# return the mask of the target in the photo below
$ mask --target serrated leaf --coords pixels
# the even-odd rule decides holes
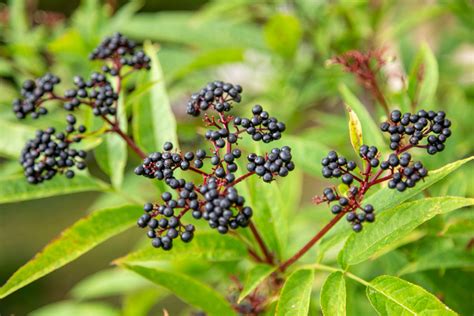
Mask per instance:
[[[133,226],[139,216],[143,214],[142,206],[123,206],[121,207],[113,208],[96,211],[90,215],[83,218],[70,227],[63,231],[57,238],[53,240],[40,252],[32,259],[15,272],[0,289],[0,299],[34,281],[74,260],[99,244]]]
[[[360,154],[359,153],[359,148],[364,144],[362,131],[362,127],[359,119],[357,115],[352,109],[349,105],[346,105],[346,110],[348,114],[349,119],[348,122],[349,133],[351,144],[353,148],[356,155]]]
[[[21,124],[7,121],[3,120],[0,120],[0,124],[2,127],[2,131],[0,134],[0,155],[6,157],[12,157],[14,158],[19,157],[24,146],[29,139],[34,138],[36,129],[30,127],[26,125]]]
[[[434,101],[438,83],[439,76],[438,69],[438,65],[435,56],[427,43],[423,43],[420,48],[410,72],[409,81],[408,92],[412,100],[412,102],[424,108],[431,109],[434,107]]]
[[[90,191],[105,191],[109,189],[109,186],[105,183],[93,177],[78,174],[73,179],[68,179],[64,176],[58,175],[49,181],[46,181],[38,185],[33,185],[28,183],[23,175],[16,175],[10,176],[0,179],[0,203],[9,203],[42,198],[60,195]]]
[[[423,182],[419,183],[413,188],[401,192],[385,187],[379,190],[372,195],[368,197],[364,204],[372,204],[377,212],[381,212],[398,205],[417,195],[424,190],[442,179],[466,163],[474,159],[474,155],[470,157],[448,164],[438,169],[429,172],[429,175]],[[328,249],[347,238],[352,232],[347,229],[347,222],[341,221],[323,238],[318,247],[320,254],[320,259],[322,259],[322,254]]]
[[[181,273],[171,271],[145,267],[136,265],[128,265],[124,264],[121,266],[138,274],[156,284],[164,287],[172,292],[183,301],[194,307],[201,309],[210,315],[220,316],[231,315],[235,315],[233,310],[223,296],[207,285],[191,277]]]
[[[95,155],[97,163],[106,174],[110,176],[112,185],[116,188],[121,188],[122,183],[127,160],[127,144],[117,133],[108,133],[103,136],[104,138],[103,142],[95,150]],[[124,106],[123,97],[123,93],[119,96],[118,103],[119,101],[117,113],[120,127],[125,134],[127,131],[127,119]]]
[[[48,316],[52,315],[59,316],[82,315],[107,316],[120,316],[120,311],[107,304],[103,303],[95,302],[84,302],[66,301],[50,304],[40,308],[28,314],[32,316]]]
[[[148,286],[148,282],[139,277],[135,274],[129,271],[121,269],[107,269],[93,274],[78,282],[73,288],[70,293],[73,298],[84,300],[126,294]]]
[[[151,59],[151,65],[150,76],[147,82],[157,82],[150,90],[135,101],[132,108],[134,117],[132,124],[134,134],[136,141],[140,147],[144,148],[146,152],[153,152],[161,149],[164,143],[168,141],[172,142],[178,148],[177,125],[166,90],[165,82],[159,59],[158,49],[150,43],[146,42],[144,48],[145,52]]]
[[[244,283],[244,287],[238,298],[238,304],[262,283],[276,268],[270,265],[258,264],[251,269],[247,274],[246,279]]]
[[[285,58],[292,58],[295,54],[302,36],[302,29],[299,21],[296,16],[285,13],[277,13],[270,18],[264,27],[264,31],[265,41],[268,46],[278,54]]]
[[[379,276],[370,282],[367,288],[367,295],[372,305],[381,316],[426,315],[457,315],[457,314],[424,289],[407,281],[391,276]]]
[[[337,271],[330,274],[327,278],[321,289],[320,302],[323,315],[328,316],[337,316],[346,315],[346,289],[344,276],[342,272]]]
[[[352,93],[346,85],[340,85],[339,90],[346,105],[349,106],[360,122],[359,123],[361,126],[361,133],[364,137],[365,141],[365,144],[372,145],[376,146],[381,152],[386,147],[385,142],[377,124],[371,116],[369,112],[359,99]],[[356,153],[357,157],[359,155],[358,150]]]
[[[386,247],[390,246],[390,244],[404,237],[417,227],[437,215],[446,213],[467,206],[474,205],[474,199],[455,197],[440,197],[436,198],[428,198],[402,204],[398,206],[385,211],[376,215],[376,223],[364,225],[364,229],[358,233],[354,233],[349,237],[339,255],[338,260],[341,266],[345,267],[359,263],[364,261],[375,255]]]
[[[245,245],[238,239],[228,235],[222,236],[218,236],[215,231],[209,232],[197,233],[191,243],[186,243],[178,242],[173,245],[173,251],[168,252],[162,251],[157,251],[155,248],[149,247],[132,253],[115,261],[117,264],[138,264],[155,263],[159,261],[164,261],[184,259],[203,260],[212,262],[229,261],[233,261],[240,260],[248,255]]]
[[[437,269],[469,268],[472,268],[474,265],[474,255],[471,251],[467,250],[453,249],[444,249],[440,250],[437,250],[416,258],[416,261],[410,263],[401,269],[398,273],[398,275],[402,275],[416,272]]]
[[[301,269],[294,272],[289,276],[282,289],[276,309],[275,315],[281,316],[286,315],[297,316],[301,315],[302,316],[308,315],[312,287],[314,280],[314,271],[311,269]]]

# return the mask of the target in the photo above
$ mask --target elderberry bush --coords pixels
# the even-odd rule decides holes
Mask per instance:
[[[185,215],[189,213],[196,220],[206,220],[210,228],[215,229],[221,234],[225,234],[232,230],[249,226],[253,213],[252,208],[247,205],[244,197],[240,195],[236,185],[250,176],[256,175],[266,182],[272,182],[277,176],[285,177],[295,168],[290,147],[274,148],[266,155],[247,154],[247,170],[242,170],[241,175],[236,175],[239,170],[237,161],[244,158],[242,151],[238,146],[238,140],[245,135],[251,135],[254,141],[262,140],[267,143],[280,138],[285,129],[285,124],[272,117],[259,105],[254,106],[252,110],[253,117],[249,119],[228,115],[234,105],[241,101],[242,88],[238,85],[216,81],[208,84],[199,92],[192,95],[187,105],[187,113],[192,116],[203,114],[203,122],[208,129],[203,137],[209,144],[210,149],[202,148],[192,151],[180,152],[170,141],[163,144],[163,150],[149,154],[135,170],[137,175],[162,181],[170,188],[172,192],[164,192],[161,197],[161,202],[144,204],[145,214],[138,219],[137,225],[142,228],[148,227],[147,235],[150,239],[153,247],[171,250],[174,240],[179,238],[186,243],[192,240],[195,229],[193,225],[184,222]],[[183,172],[200,174],[201,178],[199,183],[188,181],[179,177]]]
[[[351,225],[354,231],[358,232],[363,229],[363,223],[370,223],[375,221],[374,207],[370,204],[363,205],[363,200],[366,193],[371,187],[383,182],[387,182],[387,187],[401,192],[414,187],[428,175],[428,171],[421,161],[414,161],[408,150],[415,148],[426,148],[428,153],[432,155],[443,150],[447,139],[451,134],[450,128],[451,122],[445,118],[445,112],[439,112],[420,110],[416,114],[406,113],[402,115],[400,111],[396,110],[390,113],[390,118],[387,122],[383,122],[380,127],[382,131],[390,134],[390,147],[393,151],[386,160],[381,160],[382,155],[376,146],[362,145],[359,149],[359,156],[364,164],[359,166],[354,161],[348,160],[334,151],[330,151],[326,157],[322,159],[322,175],[326,178],[340,178],[342,183],[348,187],[343,194],[335,187],[325,188],[322,196],[316,196],[313,201],[318,204],[325,202],[332,204],[331,212],[339,216],[346,215],[346,219]],[[419,143],[426,138],[427,144]]]
[[[117,89],[121,88],[121,81],[132,72],[143,69],[150,70],[150,59],[143,51],[138,49],[136,44],[119,33],[106,37],[90,55],[90,60],[99,60],[102,64],[102,71],[93,72],[87,80],[78,75],[73,78],[74,87],[66,89],[62,96],[54,91],[62,80],[55,75],[48,73],[41,77],[34,80],[27,80],[22,84],[21,94],[22,98],[13,101],[12,109],[18,119],[24,119],[29,116],[34,119],[45,115],[49,112],[45,106],[48,101],[55,101],[61,103],[64,109],[71,112],[79,110],[82,106],[89,107],[94,115],[100,118],[108,128],[105,132],[115,132],[120,129],[117,117],[119,91],[114,89],[111,79],[116,80],[117,84]],[[64,132],[56,133],[54,127],[37,131],[35,139],[28,141],[22,152],[20,162],[24,170],[24,174],[28,182],[32,184],[38,184],[51,179],[57,174],[63,174],[68,178],[73,178],[75,174],[74,169],[85,169],[86,152],[72,148],[74,143],[79,142],[88,136],[85,125],[76,125],[76,117],[70,114],[66,117],[68,124]],[[102,128],[95,131],[91,131],[90,134],[104,133]]]

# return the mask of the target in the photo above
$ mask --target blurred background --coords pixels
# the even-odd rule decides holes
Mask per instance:
[[[107,1],[84,0],[76,1],[13,0],[0,2],[0,133],[16,131],[27,139],[35,128],[48,126],[57,119],[53,116],[37,121],[29,120],[18,122],[11,111],[11,102],[17,95],[22,81],[50,71],[67,80],[76,74],[85,75],[98,68],[97,64],[86,62],[88,54],[100,41],[103,36],[119,31],[139,42],[149,40],[160,45],[159,57],[165,75],[167,88],[178,123],[178,134],[183,147],[196,141],[196,121],[185,116],[185,104],[189,95],[211,80],[220,79],[244,86],[242,110],[247,112],[253,104],[260,103],[274,115],[287,124],[293,141],[310,154],[315,149],[333,148],[350,157],[354,155],[348,137],[346,118],[341,91],[350,91],[362,101],[377,123],[383,118],[384,112],[371,96],[350,74],[344,73],[340,66],[331,64],[330,58],[350,50],[366,51],[384,48],[387,62],[380,74],[383,89],[392,108],[404,108],[411,81],[423,65],[425,80],[435,87],[429,104],[418,106],[445,110],[454,123],[452,143],[445,152],[425,160],[430,169],[473,154],[474,46],[474,6],[471,0],[397,0],[320,0],[256,1],[251,0]],[[81,193],[12,204],[0,204],[0,284],[61,231],[105,201],[98,193]],[[90,274],[109,267],[111,261],[133,249],[142,236],[140,231],[130,230],[96,248],[67,266],[18,291],[0,302],[0,315],[23,315],[50,303],[66,299],[73,285]],[[319,173],[306,167],[301,187],[301,213],[309,209],[310,218],[323,223],[330,214],[315,215],[310,200],[327,182],[320,178]],[[433,188],[431,194],[473,195],[472,168],[464,168]],[[16,147],[2,144],[0,150],[0,176],[18,172]],[[132,193],[138,188],[146,190],[141,180],[132,178],[126,182]],[[453,299],[452,306],[462,312],[472,312],[472,303],[461,307]],[[112,306],[122,304],[118,297],[106,298]],[[128,161],[130,170],[138,161],[132,153]],[[99,169],[92,167],[92,174],[106,179]],[[473,275],[465,273],[461,278],[474,281]],[[166,306],[181,306],[169,298]],[[309,225],[301,216],[300,225]]]

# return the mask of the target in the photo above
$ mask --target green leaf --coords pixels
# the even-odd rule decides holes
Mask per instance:
[[[350,107],[356,116],[360,120],[361,130],[361,134],[364,135],[365,140],[365,144],[377,146],[381,151],[386,147],[385,142],[377,124],[371,116],[369,112],[366,108],[361,102],[349,89],[346,85],[340,85],[339,90],[341,94],[346,105]],[[355,153],[358,155],[358,151]]]
[[[238,298],[238,304],[246,297],[264,281],[276,268],[269,265],[259,264],[253,267],[247,274],[243,289]]]
[[[413,66],[412,66],[408,80],[409,80],[408,93],[413,103],[423,107],[424,108],[433,109],[435,104],[434,102],[437,88],[439,75],[438,70],[438,66],[436,58],[427,43],[423,43],[415,59]]]
[[[281,294],[276,309],[275,315],[295,316],[302,315],[300,316],[308,315],[311,292],[314,279],[314,271],[311,269],[301,269],[294,272],[289,276],[282,289]]]
[[[28,183],[23,175],[15,175],[0,179],[0,203],[8,203],[42,198],[54,196],[89,191],[104,191],[109,189],[109,186],[105,183],[93,177],[77,174],[74,178],[68,179],[64,176],[58,175],[51,180],[37,185],[33,185]]]
[[[96,273],[85,278],[75,285],[71,291],[72,297],[83,300],[106,297],[125,294],[125,293],[129,293],[148,286],[148,282],[139,277],[135,274],[129,271],[121,269],[107,269]]]
[[[35,129],[23,124],[15,123],[3,120],[0,120],[0,124],[2,127],[2,131],[0,134],[0,155],[2,156],[11,157],[15,158],[20,156],[21,151],[27,141],[35,136]]]
[[[184,243],[180,242],[173,245],[173,251],[168,252],[158,251],[151,247],[146,247],[145,249],[139,250],[114,261],[119,264],[125,263],[128,264],[137,264],[154,263],[160,261],[164,261],[184,259],[203,260],[214,262],[227,261],[235,261],[240,260],[246,257],[247,253],[246,247],[241,241],[234,237],[227,235],[219,237],[215,231],[209,232],[197,233],[191,243]]]
[[[62,302],[54,303],[40,308],[28,314],[32,316],[49,316],[53,315],[58,316],[83,315],[106,316],[119,316],[120,312],[111,306],[107,304],[95,302],[84,302],[64,301]]]
[[[338,260],[342,267],[359,263],[364,261],[375,255],[386,247],[406,236],[417,227],[437,215],[446,213],[467,206],[474,205],[474,199],[455,197],[439,197],[437,198],[428,198],[402,204],[398,206],[385,211],[377,215],[376,224],[366,224],[361,232],[352,234],[345,243],[344,247],[339,254]]]
[[[321,308],[323,315],[330,316],[335,316],[346,315],[346,289],[344,276],[342,272],[338,271],[330,274],[327,278],[321,289],[321,293],[320,298]]]
[[[462,249],[443,249],[441,250],[433,251],[427,254],[417,258],[415,262],[410,263],[404,267],[397,275],[402,275],[422,271],[437,269],[469,268],[474,267],[474,255],[471,251]]]
[[[352,110],[350,106],[347,105],[346,108],[349,118],[348,124],[350,140],[355,153],[357,156],[359,153],[359,149],[364,143],[363,138],[362,127],[358,117],[356,113]]]
[[[96,161],[104,172],[110,176],[112,185],[116,188],[121,188],[122,183],[127,160],[127,144],[117,133],[108,133],[103,136],[104,140],[102,144],[98,146],[95,150]],[[125,134],[127,131],[127,119],[124,106],[123,98],[123,94],[120,94],[118,102],[118,118],[120,127]]]
[[[200,282],[184,274],[171,271],[150,268],[134,265],[127,265],[123,264],[123,267],[135,272],[145,278],[156,284],[164,287],[172,292],[183,301],[194,307],[201,309],[211,315],[222,316],[235,314],[232,308],[225,299],[225,298],[216,291],[207,285]]]
[[[143,212],[141,206],[122,206],[122,207],[106,209],[97,211],[86,217],[78,221],[73,225],[62,232],[57,238],[53,240],[40,252],[32,259],[14,273],[0,289],[0,299],[32,282],[57,269],[72,261],[101,243],[133,226],[137,219]]]
[[[367,288],[367,295],[372,305],[380,315],[385,316],[395,315],[393,316],[414,315],[458,315],[437,299],[436,297],[420,287],[404,280],[391,276],[379,276],[370,282]]]
[[[146,152],[153,152],[161,149],[163,145],[166,141],[170,141],[176,146],[178,146],[177,125],[166,90],[163,74],[158,57],[158,49],[150,43],[146,42],[144,47],[145,51],[151,58],[151,68],[149,82],[154,82],[156,83],[150,91],[133,103],[133,111],[134,119],[132,123],[134,135],[139,146],[145,149]]]
[[[290,58],[294,56],[296,52],[302,37],[302,29],[299,21],[296,16],[285,13],[277,13],[271,17],[264,27],[264,34],[267,45],[278,54],[285,58]]]
[[[466,163],[474,159],[474,156],[445,165],[441,168],[429,172],[429,176],[424,181],[419,183],[413,188],[408,189],[403,192],[399,192],[395,190],[385,187],[379,190],[367,198],[364,204],[372,204],[377,212],[379,213],[396,206],[413,197],[453,172]],[[348,237],[352,232],[347,229],[347,222],[341,221],[323,238],[319,246],[320,258],[325,251]]]

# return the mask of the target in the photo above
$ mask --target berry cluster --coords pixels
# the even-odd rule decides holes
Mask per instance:
[[[183,242],[187,242],[191,241],[194,235],[194,225],[191,224],[185,225],[181,223],[181,217],[189,210],[198,210],[200,206],[194,184],[190,182],[184,183],[180,187],[179,195],[177,199],[173,199],[171,192],[164,192],[161,196],[163,204],[158,204],[146,203],[144,206],[145,214],[140,217],[137,222],[138,226],[144,228],[148,226],[147,236],[151,239],[152,246],[158,248],[162,247],[165,250],[171,250],[173,240],[180,236]],[[181,210],[179,214],[175,214],[177,210]]]
[[[135,69],[150,69],[150,58],[141,50],[136,51],[137,44],[119,33],[116,33],[111,36],[107,37],[100,43],[98,47],[93,50],[89,57],[92,60],[111,60],[115,63],[113,67],[103,66],[102,70],[114,76],[118,75],[120,68],[124,65],[132,67]]]
[[[90,105],[93,109],[93,114],[97,116],[109,115],[115,115],[116,111],[115,105],[118,98],[118,94],[113,89],[111,84],[103,74],[95,72],[91,75],[89,80],[85,81],[82,77],[78,76],[74,77],[74,83],[77,89],[70,89],[66,91],[64,97],[70,101],[64,103],[64,108],[70,112],[82,104]]]
[[[356,167],[355,161],[349,161],[344,157],[339,155],[334,151],[330,151],[326,157],[322,159],[321,163],[323,167],[322,173],[325,178],[338,178],[342,176],[342,182],[345,184],[350,185],[354,179],[352,175],[347,171],[353,171]]]
[[[75,127],[76,119],[73,115],[68,115],[67,120],[68,124],[64,132],[56,133],[55,128],[51,127],[43,131],[38,131],[35,138],[27,142],[21,154],[20,163],[24,169],[24,173],[29,183],[33,184],[37,184],[52,178],[58,173],[62,173],[68,178],[73,178],[75,174],[72,168],[75,167],[80,170],[84,169],[86,166],[84,159],[86,158],[86,152],[82,150],[78,150],[70,148],[71,143],[80,142],[82,138],[80,134],[85,132],[86,128],[82,125]]]
[[[152,231],[147,234],[152,240],[152,245],[167,250],[172,247],[171,240],[180,235],[184,242],[191,240],[194,229],[188,230],[181,224],[181,218],[189,211],[196,220],[205,219],[210,227],[222,234],[249,225],[253,212],[252,208],[246,205],[244,197],[239,194],[235,185],[254,174],[262,177],[264,182],[271,182],[277,176],[287,176],[295,167],[289,147],[275,148],[269,153],[262,156],[252,153],[248,157],[248,172],[237,177],[238,166],[237,162],[242,156],[242,150],[235,147],[242,131],[237,126],[243,126],[243,121],[226,114],[232,107],[233,102],[240,102],[242,87],[233,84],[215,81],[210,83],[198,93],[193,94],[188,104],[188,115],[197,116],[203,111],[210,110],[204,116],[203,120],[206,126],[212,128],[205,133],[205,139],[212,144],[210,151],[201,148],[196,151],[179,152],[169,141],[164,144],[163,151],[149,154],[135,170],[136,175],[164,181],[171,188],[176,191],[177,199],[171,199],[171,193],[167,193],[162,197],[164,205],[147,203],[145,207],[146,214],[139,218],[137,223],[140,228],[148,225]],[[285,125],[269,115],[259,105],[253,108],[254,118],[246,121],[255,126],[264,126],[270,135],[271,140],[281,138],[280,133],[285,130]],[[202,176],[202,183],[196,184],[174,177],[177,170],[197,173]],[[177,218],[171,222],[175,227],[169,228],[164,219]],[[266,136],[260,133],[261,137],[252,137],[256,142]],[[181,209],[179,216],[174,213],[175,207]],[[215,111],[215,116],[211,111]]]
[[[18,119],[24,119],[29,113],[33,119],[37,119],[40,115],[44,115],[48,113],[47,109],[41,106],[43,102],[52,98],[53,88],[60,83],[60,78],[52,74],[48,73],[47,74],[35,80],[26,80],[23,84],[21,90],[22,99],[15,99],[13,102],[13,111]]]
[[[451,121],[445,118],[445,112],[441,111],[437,112],[421,110],[415,114],[407,113],[402,114],[400,111],[396,110],[390,114],[390,120],[381,124],[380,127],[381,130],[390,134],[390,148],[393,150],[398,150],[404,145],[404,136],[407,135],[409,144],[416,146],[425,138],[427,138],[427,144],[424,146],[430,155],[443,151],[445,147],[444,143],[451,134],[450,125],[451,127]]]
[[[61,79],[49,73],[35,80],[27,80],[23,83],[21,91],[22,99],[13,100],[13,111],[18,118],[22,119],[29,115],[34,119],[49,112],[43,105],[48,101],[60,101],[66,111],[74,111],[82,104],[89,106],[95,116],[101,117],[110,128],[91,132],[92,133],[116,132],[123,138],[127,137],[120,128],[116,116],[120,91],[115,91],[111,83],[108,79],[109,75],[116,77],[117,89],[121,90],[121,82],[126,75],[136,70],[150,68],[150,58],[141,51],[136,50],[136,44],[119,33],[107,38],[91,54],[91,59],[101,59],[111,62],[111,66],[106,65],[102,67],[103,73],[94,72],[87,81],[78,75],[74,77],[74,88],[66,90],[63,97],[52,92]],[[86,152],[69,149],[70,143],[81,140],[85,136],[85,127],[81,125],[76,129],[74,125],[76,120],[74,116],[68,115],[69,124],[65,132],[54,135],[54,128],[38,132],[37,137],[26,144],[21,163],[25,169],[25,174],[29,182],[35,184],[51,178],[58,172],[63,173],[69,178],[74,177],[74,171],[69,169],[75,165],[82,170],[85,166],[83,160]],[[124,65],[131,66],[131,70],[124,74],[122,70]],[[53,130],[52,134],[47,132]],[[76,136],[75,132],[81,134]]]
[[[239,85],[234,85],[230,83],[225,83],[221,81],[216,81],[209,83],[198,93],[193,94],[187,105],[187,113],[193,116],[199,116],[201,112],[211,109],[221,113],[230,111],[232,107],[232,103],[235,102],[239,103],[241,100],[242,87]]]
[[[264,157],[251,153],[247,158],[248,160],[247,169],[249,172],[253,172],[262,178],[264,182],[271,182],[276,175],[283,177],[287,176],[290,171],[294,170],[295,166],[292,161],[291,148],[287,146],[285,146],[280,149],[276,148],[272,149],[271,152]]]
[[[268,143],[274,140],[277,140],[281,138],[281,133],[286,130],[286,125],[275,118],[269,116],[268,112],[264,111],[261,105],[255,105],[252,110],[254,116],[250,119],[237,117],[234,120],[234,124],[237,126],[242,126],[246,131],[251,136],[254,141],[258,141],[262,140],[264,143]]]
[[[338,202],[331,207],[332,213],[338,216],[345,214],[347,219],[351,224],[354,231],[358,232],[362,230],[364,222],[371,222],[375,221],[374,206],[369,204],[362,206],[362,202],[365,194],[374,185],[387,181],[389,189],[396,189],[401,192],[413,187],[427,176],[428,172],[420,161],[413,162],[411,154],[406,151],[413,147],[426,148],[431,155],[444,148],[443,144],[450,133],[449,127],[451,123],[445,117],[444,112],[437,112],[420,110],[416,115],[406,114],[402,115],[397,109],[390,114],[390,122],[385,122],[381,124],[382,131],[388,131],[391,135],[391,149],[395,151],[390,154],[386,160],[380,161],[381,154],[376,146],[362,145],[359,149],[359,156],[364,162],[365,169],[354,173],[357,166],[354,161],[349,161],[332,150],[322,160],[322,173],[325,178],[341,178],[343,184],[349,186],[345,194],[339,194],[336,188],[326,188],[321,196],[317,196],[312,200],[318,204],[324,202],[330,203]],[[403,134],[411,135],[410,145],[403,145],[401,141]],[[428,136],[428,146],[419,145],[419,140]],[[440,136],[427,135],[432,132],[440,134]],[[438,148],[439,143],[443,145]]]
[[[420,161],[414,162],[411,161],[411,155],[406,152],[398,156],[394,154],[390,155],[387,161],[382,162],[381,167],[383,169],[392,169],[392,179],[388,183],[388,187],[392,189],[396,189],[402,193],[406,188],[410,188],[415,186],[417,182],[424,179],[428,174],[427,170]]]

